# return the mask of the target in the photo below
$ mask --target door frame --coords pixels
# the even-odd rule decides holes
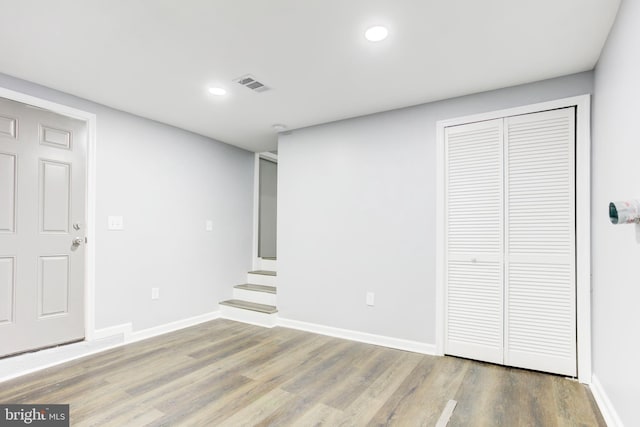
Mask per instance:
[[[85,341],[89,341],[95,338],[95,263],[96,247],[95,243],[96,229],[96,132],[97,118],[96,114],[74,108],[48,100],[5,88],[0,86],[0,97],[48,110],[55,113],[83,121],[87,124],[86,169],[85,205],[86,219],[86,251],[84,275],[84,309]]]
[[[436,354],[444,356],[445,326],[445,273],[446,269],[445,236],[445,128],[472,122],[491,120],[509,116],[520,115],[561,108],[576,107],[576,287],[577,365],[578,379],[581,383],[590,384],[592,376],[591,351],[591,284],[590,225],[591,221],[590,178],[590,149],[591,145],[590,130],[590,94],[577,96],[489,112],[442,120],[436,123],[437,136],[436,141],[436,255]]]
[[[262,269],[259,254],[259,241],[260,201],[260,159],[268,160],[277,164],[278,162],[278,156],[270,152],[258,152],[254,154],[254,172],[253,217],[253,221],[252,266],[252,270]]]

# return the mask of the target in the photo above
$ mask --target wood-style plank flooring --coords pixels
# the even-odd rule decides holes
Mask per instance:
[[[435,426],[449,399],[458,401],[448,426],[605,426],[588,388],[575,381],[555,376],[450,357],[434,357],[328,337],[284,328],[265,329],[226,320],[216,320],[204,324],[108,351],[12,380],[0,384],[0,403],[70,403],[72,426],[360,426]]]

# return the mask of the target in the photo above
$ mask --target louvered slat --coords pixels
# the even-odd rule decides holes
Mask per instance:
[[[445,351],[450,354],[502,364],[503,356],[503,267],[502,262],[503,240],[503,120],[490,121],[447,128],[445,141],[447,177],[446,206],[447,282]]]
[[[505,364],[572,376],[576,376],[575,249],[575,122],[574,109],[570,108],[513,117],[505,119],[505,243]]]

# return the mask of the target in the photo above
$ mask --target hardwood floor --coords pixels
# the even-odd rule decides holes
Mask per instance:
[[[266,329],[225,320],[216,320],[201,325],[101,353],[0,384],[0,403],[70,403],[72,426],[313,426],[317,425],[336,426],[390,425],[399,426],[435,426],[449,399],[457,402],[448,426],[606,426],[588,389],[575,381],[555,376],[450,357],[435,357],[354,342],[283,328]]]

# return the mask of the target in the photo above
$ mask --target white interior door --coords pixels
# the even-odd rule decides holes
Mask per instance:
[[[445,128],[446,197],[445,353],[485,361],[573,376],[577,374],[576,358],[575,163],[575,108],[561,109]]]
[[[501,364],[503,360],[503,135],[503,119],[446,128],[445,148],[446,180],[446,310],[445,353]]]
[[[572,376],[576,376],[576,295],[575,180],[575,108],[566,108],[556,110],[505,118],[505,284],[505,364]]]
[[[84,335],[84,287],[86,148],[86,123],[14,101],[0,98],[0,356],[17,353],[83,339]]]

